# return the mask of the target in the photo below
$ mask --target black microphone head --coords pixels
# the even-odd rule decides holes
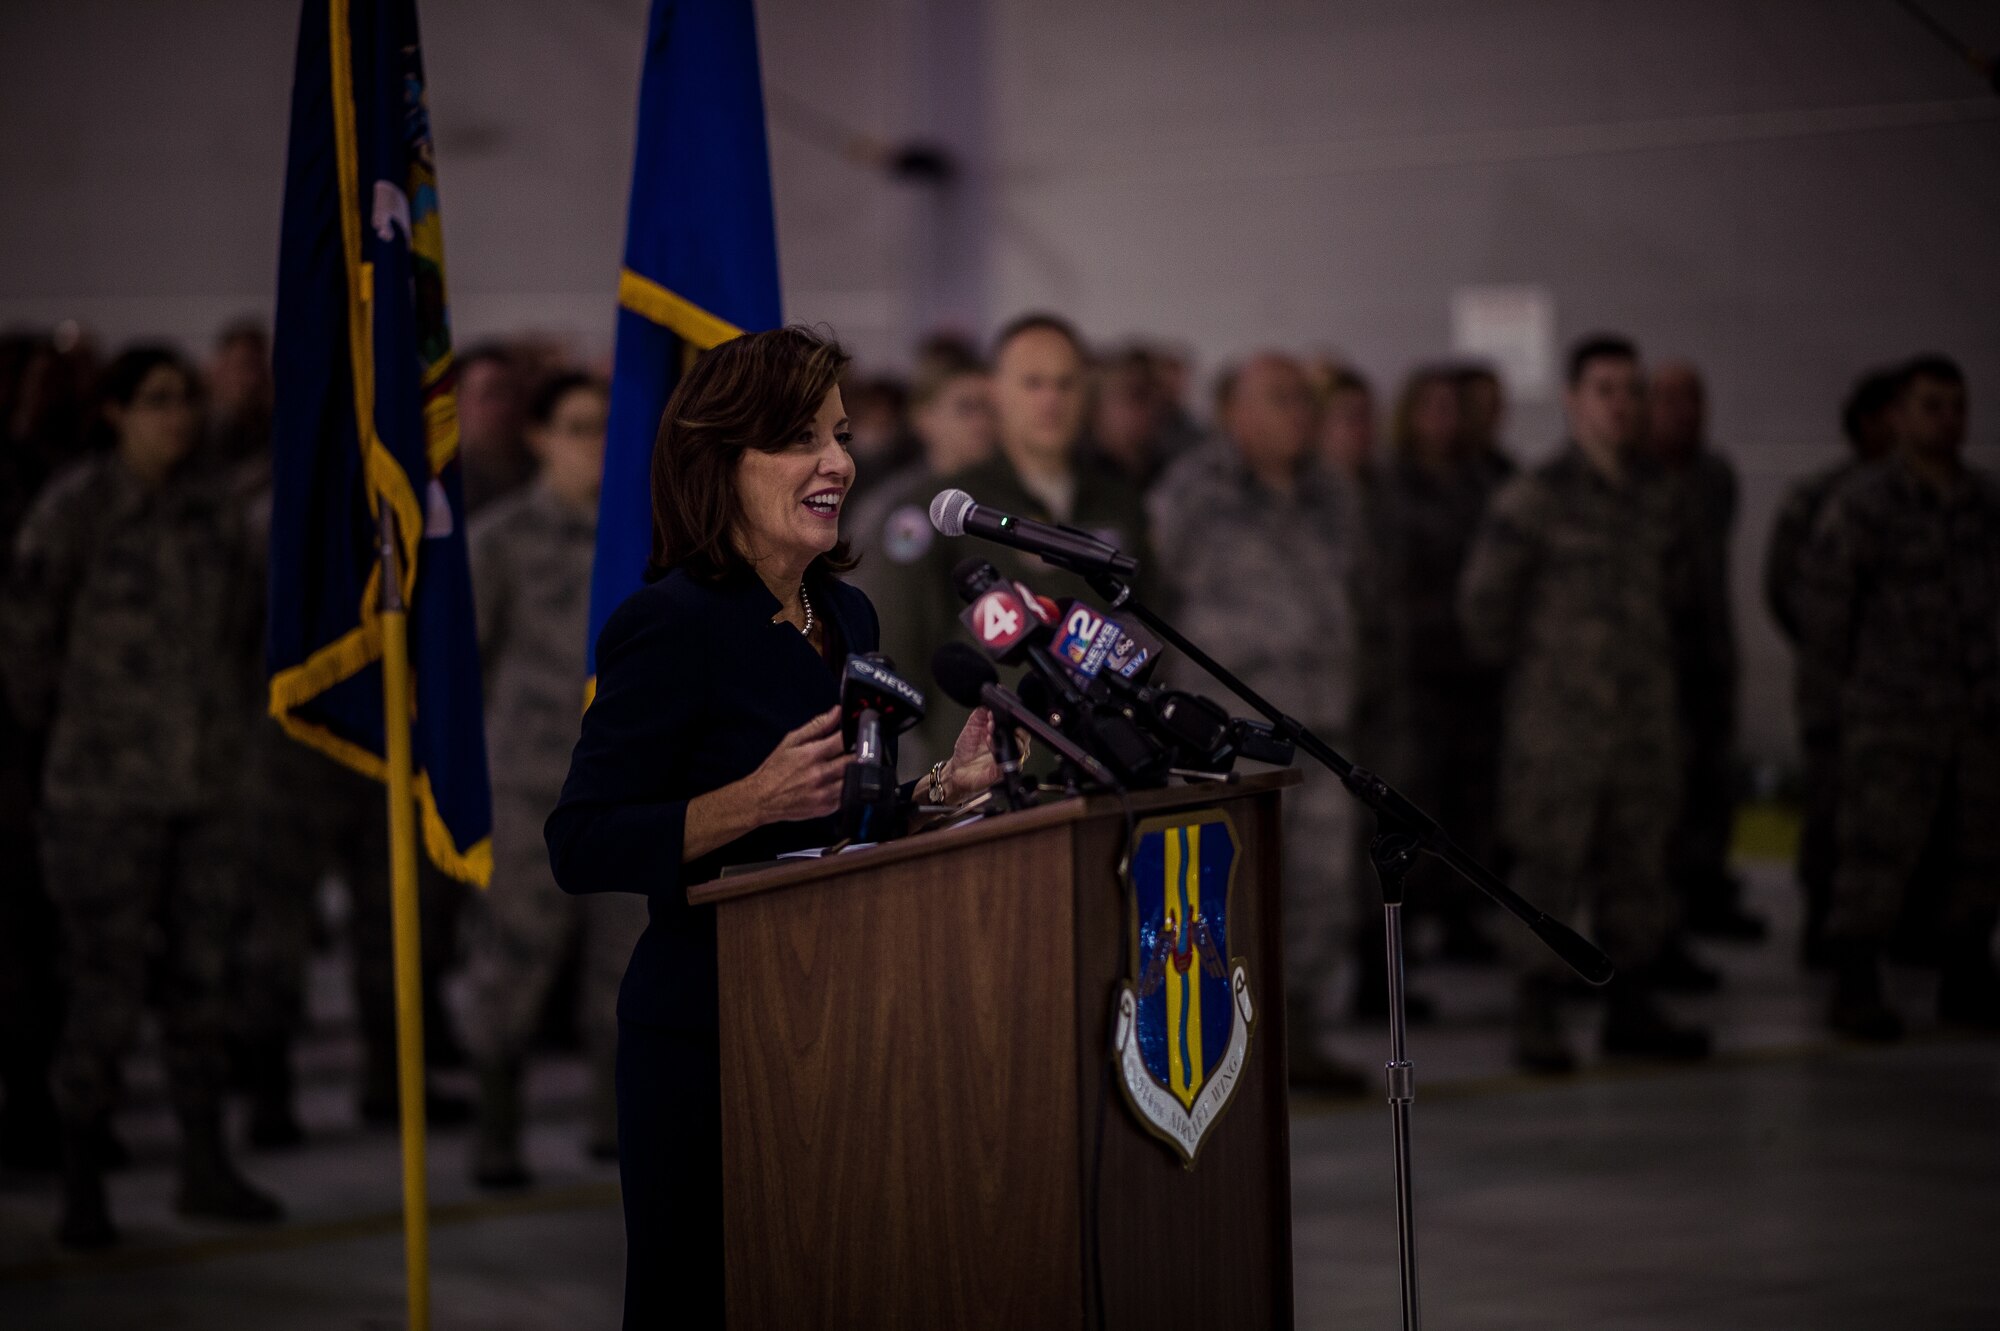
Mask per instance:
[[[959,537],[965,534],[965,518],[977,502],[963,490],[953,488],[940,491],[934,496],[929,509],[929,517],[935,529],[941,534],[951,537]]]
[[[849,747],[853,747],[862,713],[874,713],[881,729],[892,735],[898,734],[919,722],[925,714],[925,696],[897,674],[888,666],[888,658],[878,653],[849,656],[843,672],[841,699],[844,737]]]
[[[968,708],[983,706],[982,690],[984,686],[998,683],[997,672],[989,661],[969,644],[953,642],[941,646],[932,658],[932,673],[941,689],[956,702]]]
[[[959,596],[968,603],[976,599],[991,587],[1001,581],[999,572],[990,562],[977,556],[972,556],[958,562],[952,570],[952,583]]]
[[[1047,681],[1034,671],[1028,671],[1019,679],[1016,694],[1029,709],[1045,719],[1050,717],[1060,709]]]
[[[1230,739],[1230,719],[1226,711],[1213,701],[1191,693],[1169,690],[1161,697],[1155,711],[1161,727],[1181,748],[1191,754],[1212,755],[1225,747]]]

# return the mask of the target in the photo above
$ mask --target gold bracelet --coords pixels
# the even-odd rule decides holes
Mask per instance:
[[[946,804],[944,773],[950,762],[948,758],[934,763],[930,771],[928,792],[930,803],[934,805]]]

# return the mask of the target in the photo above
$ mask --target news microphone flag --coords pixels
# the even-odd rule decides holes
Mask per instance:
[[[273,479],[266,644],[270,711],[287,733],[371,778],[387,780],[377,512],[385,504],[395,515],[402,597],[409,621],[414,787],[428,857],[451,876],[484,885],[491,871],[491,808],[458,451],[458,429],[438,198],[414,0],[304,0],[296,58],[282,222],[274,355]]]
[[[641,584],[652,547],[651,456],[663,408],[692,356],[741,333],[776,327],[782,318],[772,198],[754,14],[750,0],[653,0],[640,92],[637,139],[619,296],[615,354],[589,619],[588,672],[595,679],[595,640],[612,611]]]

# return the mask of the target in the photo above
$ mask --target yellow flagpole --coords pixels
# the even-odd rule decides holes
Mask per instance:
[[[410,719],[412,695],[409,668],[406,608],[403,597],[395,514],[386,499],[379,503],[380,607],[392,905],[394,983],[398,1060],[408,1324],[410,1331],[429,1331],[428,1224],[425,1100],[418,875]]]

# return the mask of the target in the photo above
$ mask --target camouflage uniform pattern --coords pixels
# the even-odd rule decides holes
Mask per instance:
[[[248,1041],[296,1034],[305,1019],[305,979],[318,917],[319,892],[327,877],[339,879],[349,893],[351,961],[357,1006],[370,1042],[393,1052],[393,984],[384,787],[284,734],[274,721],[265,719],[253,735],[246,770],[252,778],[243,800],[252,822],[246,840],[231,987],[231,1033]],[[448,916],[441,915],[427,861],[420,861],[420,924],[429,983],[449,950]],[[426,1012],[427,1029],[438,1039],[435,1012]]]
[[[1603,476],[1572,444],[1553,460],[1510,481],[1498,491],[1473,547],[1460,589],[1459,608],[1467,645],[1477,658],[1506,669],[1498,831],[1515,859],[1518,890],[1555,917],[1576,919],[1589,910],[1596,938],[1620,967],[1643,966],[1657,954],[1670,920],[1663,856],[1680,801],[1681,747],[1677,716],[1676,667],[1694,600],[1689,544],[1694,537],[1677,488],[1637,468],[1619,485]],[[1562,964],[1522,931],[1508,930],[1529,973],[1562,974]]]
[[[1948,878],[1942,919],[1948,935],[1991,928],[2000,890],[2000,659],[2000,487],[1989,475],[1967,471],[1947,496],[1935,492],[1904,460],[1859,471],[1826,502],[1808,551],[1799,612],[1804,648],[1840,680],[1838,860],[1828,934],[1833,939],[1879,943],[1893,932],[1927,849]]]
[[[52,1109],[47,1084],[61,1023],[61,981],[57,969],[59,931],[57,916],[43,886],[35,813],[38,799],[41,736],[20,721],[0,688],[0,1107],[0,1150],[19,1149],[9,1135],[24,1128],[31,1115],[46,1117]],[[0,452],[0,588],[5,586],[17,531],[46,478],[32,450],[17,444]]]
[[[295,1036],[305,1018],[305,980],[317,918],[319,890],[329,875],[343,882],[350,896],[353,978],[358,1010],[377,1065],[393,1058],[394,1023],[384,787],[285,734],[275,721],[263,716],[250,731],[238,800],[247,822],[230,986],[231,1035],[249,1045]],[[258,566],[266,563],[270,514],[270,459],[264,454],[231,469],[228,482],[241,507]],[[427,876],[421,901],[427,992],[435,990],[438,965],[449,948],[448,920]],[[442,1030],[432,1010],[425,1015],[434,1047]]]
[[[948,754],[969,713],[937,691],[930,669],[931,655],[946,642],[971,640],[957,618],[963,607],[954,589],[950,572],[958,561],[973,555],[992,563],[1004,577],[1021,580],[1037,592],[1054,599],[1102,600],[1082,579],[1044,564],[1039,558],[978,538],[947,539],[929,528],[925,495],[927,541],[913,527],[908,560],[884,559],[879,580],[865,586],[883,624],[884,640],[909,644],[900,650],[888,648],[904,675],[927,693],[927,717],[916,733],[919,744],[936,759]],[[1146,515],[1139,492],[1110,470],[1079,461],[1070,525],[1109,540],[1140,561],[1139,595],[1154,596],[1156,572],[1146,538]],[[938,481],[935,489],[963,488],[979,503],[1042,522],[1056,522],[1042,501],[1031,495],[1003,454]],[[902,776],[917,775],[915,765],[904,763]]]
[[[1733,760],[1737,721],[1736,702],[1739,668],[1729,581],[1729,551],[1738,509],[1738,481],[1733,465],[1705,447],[1677,477],[1695,534],[1696,573],[1690,630],[1682,645],[1679,699],[1685,757],[1682,814],[1669,840],[1669,871],[1691,902],[1723,903],[1730,893],[1727,864],[1735,812]]]
[[[162,1052],[171,1097],[181,1113],[211,1112],[219,1105],[225,1070],[226,996],[240,844],[225,823],[213,817],[167,818],[154,815],[44,810],[42,844],[44,874],[62,923],[68,1014],[51,1077],[56,1101],[66,1116],[88,1121],[114,1110],[122,1083],[121,1064],[137,1038],[141,1015],[151,995],[161,1018]]]
[[[616,1046],[616,992],[646,919],[644,900],[616,892],[575,899],[560,892],[554,881],[541,828],[560,793],[581,721],[585,682],[583,657],[595,532],[594,514],[574,511],[538,482],[496,503],[471,527],[470,546],[483,668],[494,802],[494,873],[488,890],[474,899],[467,932],[470,997],[466,1042],[475,1059],[488,1063],[513,1062],[526,1052],[547,994],[569,948],[580,943],[583,959],[582,1026],[593,1049],[606,1054]]]
[[[1794,650],[1793,693],[1795,718],[1801,745],[1805,800],[1797,865],[1797,876],[1817,910],[1830,898],[1837,859],[1840,680],[1835,670],[1808,650],[1801,638],[1801,608],[1807,579],[1806,556],[1820,516],[1829,498],[1865,465],[1850,458],[1799,481],[1785,496],[1772,530],[1763,569],[1764,595],[1770,614]]]
[[[1499,746],[1499,673],[1469,654],[1457,615],[1457,589],[1472,543],[1500,477],[1491,466],[1472,460],[1441,477],[1408,458],[1398,458],[1385,469],[1372,506],[1370,528],[1378,552],[1387,618],[1385,645],[1369,668],[1368,698],[1381,700],[1380,750],[1358,755],[1441,821],[1461,845],[1484,862],[1493,853],[1494,781]],[[1429,862],[1418,865],[1413,882],[1426,895],[1459,890],[1450,871]]]
[[[930,658],[938,646],[955,638],[960,630],[955,619],[947,624],[938,618],[947,607],[938,597],[928,595],[912,598],[918,587],[903,571],[923,558],[939,538],[928,518],[928,502],[943,485],[921,461],[896,471],[843,515],[842,534],[850,539],[861,562],[846,578],[870,597],[881,620],[881,651],[894,662],[897,672],[925,693],[928,708],[943,700],[930,677]],[[934,761],[948,756],[951,736],[933,734],[935,727],[919,726],[900,738],[899,763],[903,777],[924,773]]]
[[[114,456],[80,465],[50,485],[18,534],[0,650],[13,703],[24,722],[49,728],[42,776],[44,806],[68,811],[141,812],[168,817],[210,812],[235,784],[252,710],[262,574],[250,556],[239,511],[223,488],[176,479],[150,495]]]
[[[72,1116],[100,1115],[116,1103],[119,1069],[150,993],[161,1010],[172,1093],[183,1109],[210,1109],[220,1089],[226,971],[240,847],[230,805],[253,701],[255,610],[261,587],[236,507],[222,489],[180,477],[149,491],[112,455],[84,463],[50,484],[20,529],[0,621],[0,663],[17,713],[49,735],[42,787],[41,857],[47,888],[61,918],[70,1001],[53,1077],[59,1105]]]
[[[1347,487],[1327,474],[1309,471],[1289,497],[1274,494],[1254,479],[1225,440],[1200,446],[1171,465],[1147,500],[1179,628],[1216,654],[1250,686],[1340,748],[1353,719],[1358,660],[1379,632],[1359,509]],[[1332,773],[1302,761],[1305,784],[1284,797],[1284,917],[1288,1000],[1308,1012],[1319,1002],[1340,960],[1349,955],[1360,904],[1356,891],[1357,806]],[[1165,666],[1173,683],[1213,696],[1219,688],[1184,660],[1172,659]]]

